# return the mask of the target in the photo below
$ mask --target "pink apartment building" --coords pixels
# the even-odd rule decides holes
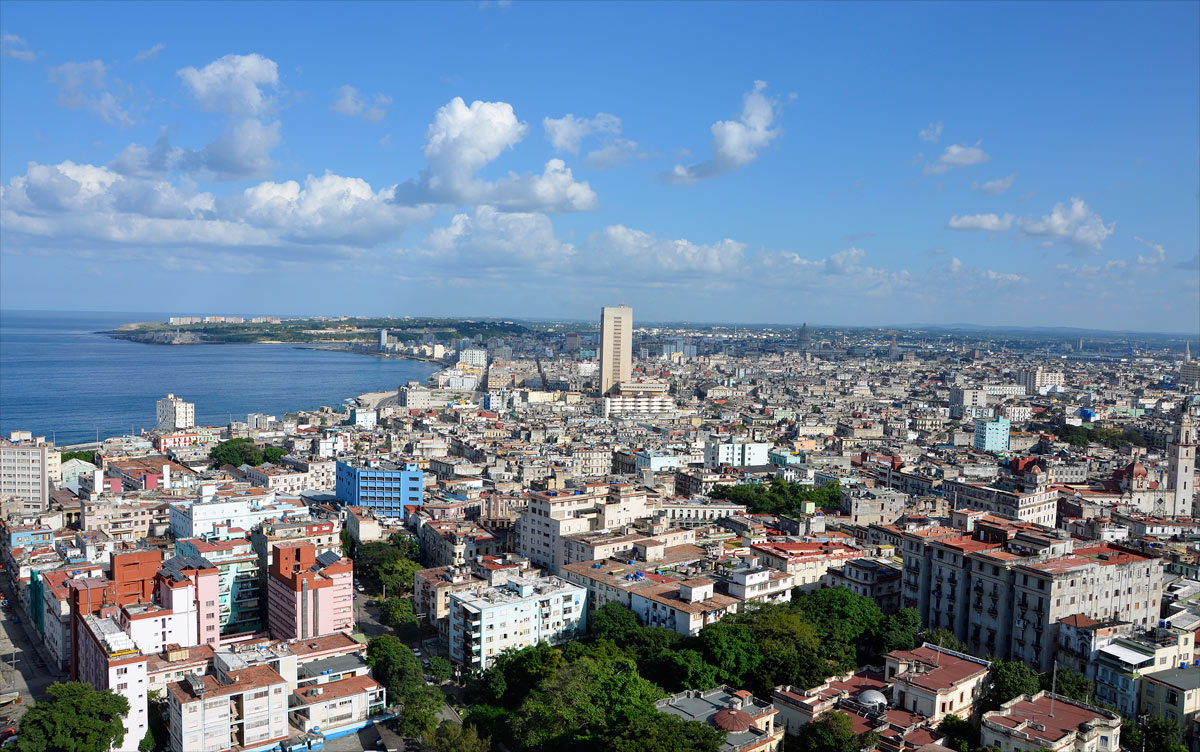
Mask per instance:
[[[273,639],[305,639],[340,632],[349,634],[354,628],[353,605],[353,562],[330,550],[317,556],[317,547],[310,543],[284,543],[275,545],[274,556],[267,579],[268,599],[268,626]]]

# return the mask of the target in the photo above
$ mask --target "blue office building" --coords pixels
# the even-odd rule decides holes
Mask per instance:
[[[991,421],[976,420],[974,430],[974,447],[976,451],[985,452],[1003,452],[1009,450],[1010,432],[1011,425],[1009,419],[998,417]]]
[[[352,464],[340,461],[336,465],[336,482],[335,493],[339,501],[350,506],[358,506],[373,510],[378,516],[405,517],[405,507],[423,505],[423,473],[416,463],[398,463],[387,460],[369,460],[364,463]]]

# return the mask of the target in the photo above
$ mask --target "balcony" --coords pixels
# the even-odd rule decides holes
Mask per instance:
[[[985,590],[983,584],[981,581],[976,581],[973,586],[973,590],[977,593],[981,593]]]

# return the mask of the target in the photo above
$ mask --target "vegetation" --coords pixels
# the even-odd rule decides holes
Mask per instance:
[[[934,628],[926,630],[919,635],[918,642],[922,642],[940,646],[944,648],[958,652],[967,652],[967,645],[956,637],[950,630],[942,628]]]
[[[152,690],[148,692],[147,701],[148,728],[145,736],[139,744],[139,752],[154,752],[167,748],[169,731],[166,718],[168,707],[167,698],[162,690]]]
[[[749,512],[756,514],[791,514],[796,512],[804,502],[812,502],[821,508],[839,508],[841,489],[837,481],[820,487],[812,487],[790,482],[783,478],[775,478],[769,483],[756,483],[731,486],[715,485],[710,493],[711,498],[730,500],[735,503],[746,505]]]
[[[423,568],[419,561],[419,547],[415,540],[408,536],[396,534],[390,542],[372,541],[355,547],[355,571],[364,586],[374,591],[384,590],[388,593],[400,596],[412,593],[414,584],[414,574]]]
[[[862,663],[878,663],[879,653],[916,644],[920,621],[910,609],[885,617],[871,600],[844,589],[830,589],[807,595],[797,592],[790,604],[758,606],[705,627],[697,637],[684,637],[669,629],[642,626],[628,608],[612,602],[595,611],[590,620],[592,642],[572,642],[558,649],[544,644],[500,655],[490,668],[468,686],[466,700],[474,705],[466,722],[515,752],[538,749],[687,750],[711,749],[706,733],[652,710],[654,700],[685,689],[707,689],[723,683],[749,690],[763,698],[779,683],[812,688],[834,674],[850,671]],[[821,745],[838,741],[839,728],[814,728],[811,749],[840,749]]]
[[[227,464],[238,468],[244,464],[257,467],[265,462],[276,463],[287,454],[287,450],[280,447],[269,446],[261,448],[250,438],[236,438],[219,443],[210,450],[210,458],[215,469]]]
[[[944,717],[941,723],[937,726],[937,730],[948,737],[946,745],[960,752],[971,752],[979,748],[980,736],[980,729],[977,723],[960,718],[953,713]]]
[[[433,679],[440,682],[444,682],[449,680],[453,673],[453,667],[449,660],[440,656],[434,656],[429,659],[429,664],[428,668],[429,674]]]
[[[419,737],[436,729],[436,716],[444,702],[441,692],[425,683],[422,662],[398,637],[391,635],[381,635],[368,642],[367,660],[375,679],[386,687],[389,699],[403,706],[397,721],[399,731],[406,736]]]
[[[1041,680],[1037,673],[1020,660],[1011,661],[993,661],[991,666],[993,683],[984,703],[984,709],[988,711],[998,709],[1002,704],[1023,694],[1035,695],[1040,689]]]
[[[1136,722],[1128,718],[1124,719],[1121,736],[1122,745],[1125,749],[1142,750],[1146,752],[1187,752],[1187,747],[1182,743],[1184,730],[1179,724],[1162,716],[1142,716]]]
[[[52,683],[48,689],[51,699],[38,702],[31,706],[21,721],[16,749],[20,752],[92,752],[109,749],[123,743],[126,732],[123,720],[129,711],[128,699],[109,690],[99,691],[89,685],[78,682]]]
[[[859,752],[864,749],[874,749],[879,735],[873,731],[859,735],[854,733],[852,719],[845,713],[834,711],[825,713],[817,720],[803,726],[798,736],[798,745],[790,748],[805,752]]]
[[[383,603],[380,610],[382,622],[396,631],[402,639],[412,639],[419,635],[419,620],[414,612],[411,598],[392,597]]]
[[[1092,702],[1093,684],[1085,675],[1068,667],[1058,667],[1056,671],[1048,672],[1042,675],[1040,680],[1041,688],[1047,691],[1053,691],[1058,694],[1082,702]]]
[[[1121,429],[1087,426],[1073,426],[1060,421],[1048,429],[1057,435],[1060,440],[1068,443],[1075,447],[1083,448],[1092,443],[1101,444],[1112,449],[1117,449],[1127,443],[1137,447],[1145,447],[1146,443],[1141,434],[1132,429]]]
[[[336,320],[308,319],[285,320],[279,323],[200,323],[174,326],[157,322],[143,322],[108,333],[113,337],[142,341],[154,335],[187,332],[196,335],[198,341],[214,343],[244,343],[267,342],[302,343],[343,342],[377,342],[379,328],[387,328],[390,336],[402,341],[415,342],[430,334],[442,342],[464,337],[501,337],[522,336],[532,332],[529,328],[511,321],[446,319],[442,318],[351,318]]]
[[[61,452],[61,462],[66,462],[72,459],[79,459],[92,464],[96,464],[95,450],[90,450],[86,451],[79,451]]]
[[[463,726],[452,721],[447,720],[438,725],[435,730],[424,735],[424,741],[427,748],[431,752],[489,752],[491,748],[490,738],[479,736],[474,726]]]

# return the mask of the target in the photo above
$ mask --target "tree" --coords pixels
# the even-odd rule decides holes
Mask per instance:
[[[802,727],[798,735],[798,744],[794,749],[800,752],[858,752],[865,748],[874,748],[873,731],[861,736],[854,733],[852,721],[848,715],[839,711],[828,711],[817,720],[811,722]]]
[[[635,614],[628,607],[616,602],[609,602],[594,612],[590,618],[590,632],[597,639],[604,639],[611,640],[619,644],[627,644],[632,635],[642,628]]]
[[[880,637],[880,652],[884,654],[897,650],[913,650],[916,646],[916,638],[921,626],[921,620],[920,613],[914,608],[905,608],[900,610],[884,619]]]
[[[858,648],[875,639],[883,622],[882,612],[873,600],[856,594],[846,588],[821,589],[814,593],[793,598],[792,605],[817,631],[822,649],[836,671],[853,671],[858,665]]]
[[[382,635],[372,639],[368,644],[367,655],[367,663],[371,667],[374,678],[386,687],[388,695],[395,701],[401,701],[410,689],[424,685],[422,663],[400,639],[392,635]]]
[[[1082,674],[1074,669],[1061,666],[1041,676],[1041,688],[1048,691],[1053,691],[1060,695],[1083,702],[1090,702],[1093,691],[1093,683]]]
[[[1144,716],[1139,731],[1145,752],[1186,752],[1186,747],[1182,744],[1183,728],[1175,722],[1163,716],[1152,715]]]
[[[690,649],[665,651],[655,663],[657,669],[649,674],[660,679],[660,683],[667,684],[672,689],[709,689],[719,684],[716,667],[706,662],[699,651]]]
[[[451,678],[453,670],[450,661],[443,657],[439,656],[434,656],[429,659],[429,664],[428,668],[430,676],[440,682],[445,682]]]
[[[272,463],[278,463],[280,459],[288,454],[287,450],[280,447],[268,446],[264,448],[263,453],[264,461]]]
[[[944,628],[933,628],[920,633],[915,641],[918,645],[924,643],[941,647],[958,652],[967,652],[967,646],[950,631]]]
[[[262,465],[264,453],[251,438],[236,438],[219,443],[210,450],[210,458],[213,462],[213,467],[218,468],[227,464],[239,467],[244,464],[255,466]]]
[[[412,599],[394,597],[388,599],[380,609],[382,621],[388,626],[395,630],[402,639],[411,639],[419,633],[419,620],[415,614],[413,608]]]
[[[414,589],[416,572],[423,569],[419,562],[404,558],[397,558],[390,561],[375,572],[377,579],[387,592],[397,595],[407,595],[412,593]]]
[[[1041,689],[1039,675],[1020,660],[1013,661],[996,661],[992,663],[992,685],[985,702],[986,710],[996,710],[1004,703],[1021,695],[1034,695]]]
[[[686,720],[676,715],[658,712],[637,717],[633,723],[621,731],[621,735],[609,740],[608,747],[612,752],[718,752],[725,739],[724,733],[702,722]]]
[[[403,708],[398,717],[397,723],[399,732],[404,736],[418,738],[431,731],[436,727],[437,722],[436,718],[445,701],[441,691],[422,682],[422,683],[409,689],[402,697]]]
[[[60,461],[64,463],[72,459],[79,459],[94,465],[95,463],[95,450],[89,450],[87,451],[80,451],[62,452],[60,455]]]
[[[432,752],[488,752],[491,748],[491,740],[487,737],[480,737],[475,727],[471,725],[464,726],[449,720],[441,722],[434,731],[424,734],[424,741],[427,748]]]
[[[162,690],[150,690],[147,696],[148,729],[146,734],[139,745],[140,752],[153,752],[167,748],[169,731],[166,719],[168,703]]]
[[[745,626],[731,621],[727,624],[723,621],[708,626],[701,631],[700,637],[705,657],[716,668],[718,680],[732,686],[742,686],[746,677],[762,662],[762,656],[751,632]]]
[[[980,731],[976,725],[953,714],[949,714],[943,718],[942,722],[937,726],[937,731],[949,737],[948,745],[960,752],[971,752],[979,747]]]
[[[541,682],[552,677],[563,662],[563,652],[545,643],[540,643],[517,651],[505,651],[496,657],[480,679],[472,683],[467,692],[469,702],[498,705],[508,708],[514,708]]]
[[[51,699],[34,703],[21,720],[17,748],[21,752],[92,752],[109,749],[123,743],[126,732],[123,720],[129,711],[128,699],[109,690],[99,691],[89,685],[78,682],[52,683],[47,691]]]

